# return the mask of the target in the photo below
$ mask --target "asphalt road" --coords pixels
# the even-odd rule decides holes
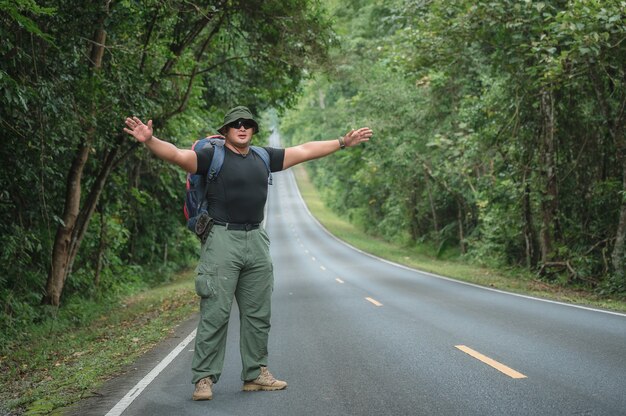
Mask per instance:
[[[291,171],[275,173],[268,204],[267,224],[275,266],[275,279],[269,367],[275,376],[290,383],[285,391],[245,393],[241,391],[237,308],[233,307],[225,367],[221,380],[214,388],[214,400],[206,402],[192,402],[191,363],[193,343],[187,344],[142,391],[121,380],[101,400],[109,405],[82,409],[83,415],[97,411],[104,415],[128,390],[134,391],[132,399],[109,414],[138,415],[539,415],[626,415],[626,316],[574,307],[489,290],[400,267],[358,252],[330,236],[308,213],[298,193]],[[168,347],[140,371],[146,374],[170,351]],[[183,333],[172,347],[189,334]],[[193,321],[185,327],[191,333]]]

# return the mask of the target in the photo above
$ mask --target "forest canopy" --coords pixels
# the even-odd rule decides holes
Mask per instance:
[[[333,70],[307,81],[303,98],[282,125],[283,133],[294,143],[342,133],[346,126],[370,125],[377,133],[367,148],[342,153],[340,161],[325,159],[311,165],[313,178],[329,205],[374,235],[408,245],[431,244],[439,252],[453,249],[470,261],[500,267],[520,267],[546,276],[565,275],[567,284],[583,284],[602,293],[626,292],[624,272],[624,242],[626,231],[626,138],[624,132],[626,99],[626,1],[573,0],[563,1],[502,0],[356,1],[330,3],[342,49],[332,51]]]

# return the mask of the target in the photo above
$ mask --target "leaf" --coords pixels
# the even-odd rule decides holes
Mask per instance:
[[[66,225],[62,218],[58,217],[57,215],[53,215],[53,221],[59,224],[64,227],[66,226]]]
[[[51,36],[42,32],[34,21],[27,17],[21,14],[15,9],[12,8],[8,10],[9,14],[18,24],[29,32],[34,34],[38,36],[48,42],[53,44]]]

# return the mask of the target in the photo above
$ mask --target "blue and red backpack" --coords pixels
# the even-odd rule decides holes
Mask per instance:
[[[208,145],[214,147],[214,153],[207,174],[203,175],[188,173],[186,181],[186,195],[183,209],[185,217],[187,221],[187,228],[195,232],[195,227],[199,216],[204,212],[208,211],[207,191],[208,183],[215,181],[222,167],[224,160],[224,136],[218,135],[214,135],[195,141],[191,148],[193,150],[200,150]],[[270,166],[269,154],[265,148],[257,146],[250,146],[250,149],[260,156],[266,166],[268,173],[268,183],[272,185],[272,178]]]

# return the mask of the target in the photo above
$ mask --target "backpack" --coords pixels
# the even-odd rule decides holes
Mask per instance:
[[[209,182],[215,181],[223,165],[225,152],[224,147],[225,138],[220,135],[215,135],[195,141],[190,149],[195,150],[200,150],[208,145],[214,147],[214,153],[207,174],[203,175],[187,173],[186,182],[186,195],[183,209],[185,217],[187,221],[187,228],[195,232],[196,223],[200,215],[204,212],[208,212],[208,203],[206,195]],[[268,172],[268,184],[272,185],[272,177],[270,167],[270,160],[269,154],[265,148],[257,146],[250,146],[251,151],[254,151],[262,160]]]

